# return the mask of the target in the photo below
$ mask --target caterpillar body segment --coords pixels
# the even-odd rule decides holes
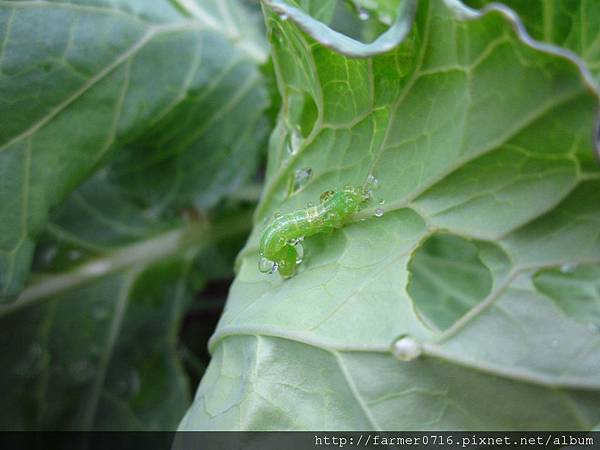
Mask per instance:
[[[303,238],[320,233],[327,233],[345,225],[351,216],[359,211],[368,200],[369,196],[364,189],[351,187],[347,187],[339,191],[327,191],[322,194],[319,204],[278,216],[265,228],[260,239],[259,249],[261,261],[265,259],[273,263],[268,271],[278,271],[282,277],[287,278],[294,276],[298,262],[298,253],[296,246]]]

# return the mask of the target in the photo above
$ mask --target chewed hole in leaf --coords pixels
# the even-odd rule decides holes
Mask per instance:
[[[537,290],[552,300],[560,310],[573,319],[585,325],[593,331],[600,330],[600,264],[591,264],[578,266],[566,264],[559,267],[542,270],[533,277],[533,282]]]
[[[410,274],[407,290],[414,302],[417,310],[424,320],[432,327],[442,331],[450,327],[467,312],[487,297],[491,290],[493,281],[491,272],[480,259],[478,247],[472,242],[457,236],[445,234],[430,236],[416,251],[410,261],[408,266]]]

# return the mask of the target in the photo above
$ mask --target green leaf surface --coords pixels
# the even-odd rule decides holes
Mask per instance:
[[[266,56],[257,28],[234,1],[165,0],[149,2],[136,0],[110,1],[0,1],[0,7],[0,113],[3,119],[0,135],[0,299],[12,298],[20,291],[30,267],[35,243],[50,214],[76,186],[110,158],[117,158],[109,169],[110,177],[137,203],[153,208],[157,212],[194,205],[201,208],[212,206],[225,194],[238,187],[253,172],[267,128],[263,113],[268,100],[258,66]]]
[[[514,15],[493,6],[480,15],[454,1],[420,1],[410,33],[392,46],[351,42],[280,0],[263,1],[282,104],[279,121],[271,137],[266,185],[256,216],[255,230],[239,259],[239,271],[222,318],[210,345],[214,358],[179,429],[211,429],[592,429],[600,420],[600,334],[565,307],[597,309],[598,295],[587,295],[583,306],[575,306],[566,290],[546,281],[542,273],[568,265],[585,267],[581,289],[596,289],[589,276],[600,268],[600,176],[593,139],[599,96],[582,62],[561,49],[537,44],[521,33]],[[352,223],[331,234],[312,236],[304,240],[305,258],[296,277],[285,280],[258,272],[258,240],[265,222],[276,210],[285,213],[317,201],[321,192],[346,185],[363,186],[370,174],[380,180],[371,205],[356,215]],[[442,234],[473,242],[478,248],[478,263],[491,277],[490,291],[467,311],[456,314],[448,328],[440,332],[429,324],[445,317],[423,320],[409,291],[409,268],[425,268],[419,258],[429,238]],[[311,168],[312,178],[297,190],[291,189],[296,171]],[[408,334],[416,359],[397,358]],[[448,265],[461,261],[460,252],[440,252]]]
[[[539,1],[517,0],[502,0],[502,4],[512,9],[518,14],[530,35],[537,40],[557,45],[571,50],[581,57],[595,77],[596,81],[600,83],[600,11],[596,2],[592,0],[549,0]],[[466,0],[465,3],[476,8],[483,8],[493,2],[487,0]]]

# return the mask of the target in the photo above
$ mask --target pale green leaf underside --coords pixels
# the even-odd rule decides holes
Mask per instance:
[[[148,199],[158,211],[172,205],[210,206],[223,194],[238,186],[254,165],[265,131],[262,113],[266,105],[266,96],[256,64],[266,57],[251,28],[244,21],[244,13],[230,1],[197,2],[192,0],[149,2],[125,0],[116,3],[104,0],[63,2],[1,0],[0,7],[0,114],[3,118],[0,136],[0,298],[11,298],[20,291],[30,266],[35,240],[48,219],[49,213],[113,151],[128,143],[132,146],[119,152],[120,164],[112,169],[114,175],[133,197]]]
[[[211,343],[214,358],[180,429],[590,429],[600,419],[600,334],[557,306],[557,302],[535,287],[532,277],[543,268],[585,263],[596,268],[600,263],[600,178],[592,137],[599,101],[579,62],[550,49],[535,49],[514,32],[513,18],[493,9],[481,17],[461,13],[458,2],[420,1],[412,33],[391,52],[357,60],[334,52],[302,31],[291,16],[286,22],[265,8],[283,106],[279,124],[272,136],[266,185],[252,237],[241,256],[239,273],[230,293],[226,310]],[[409,258],[423,240],[439,231],[479,241],[481,259],[493,277],[490,294],[441,335],[420,320],[407,290]],[[358,214],[356,222],[328,236],[306,238],[306,258],[300,274],[287,281],[257,271],[257,243],[264,219],[277,210],[287,212],[316,201],[322,191],[348,185],[362,185],[371,172],[380,180],[376,196],[385,201],[383,218],[373,217],[374,206]],[[390,350],[395,338],[409,333],[423,345],[423,356],[412,362],[395,361]],[[312,168],[314,176],[301,191],[288,196],[289,179],[297,168]],[[306,120],[313,107],[316,111],[314,123]]]

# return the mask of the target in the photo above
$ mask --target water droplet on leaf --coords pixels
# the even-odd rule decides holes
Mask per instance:
[[[300,131],[297,127],[293,128],[288,136],[286,146],[286,150],[289,155],[293,155],[296,154],[302,142],[302,136]]]
[[[378,207],[375,211],[375,216],[378,217],[382,217],[384,213],[383,209],[379,208]]]
[[[294,179],[293,192],[297,192],[305,187],[312,177],[313,172],[311,168],[303,168],[295,170]]]
[[[392,348],[392,352],[395,358],[402,361],[411,361],[419,357],[422,351],[421,345],[411,336],[403,336],[398,339],[393,343]]]
[[[58,250],[57,246],[49,246],[42,251],[41,256],[41,260],[44,265],[49,265],[52,263],[58,252]]]
[[[369,174],[367,178],[366,186],[373,188],[377,188],[379,184],[379,180],[372,174]]]
[[[577,265],[575,264],[564,264],[560,267],[560,271],[563,273],[570,273],[574,272],[577,267]]]

